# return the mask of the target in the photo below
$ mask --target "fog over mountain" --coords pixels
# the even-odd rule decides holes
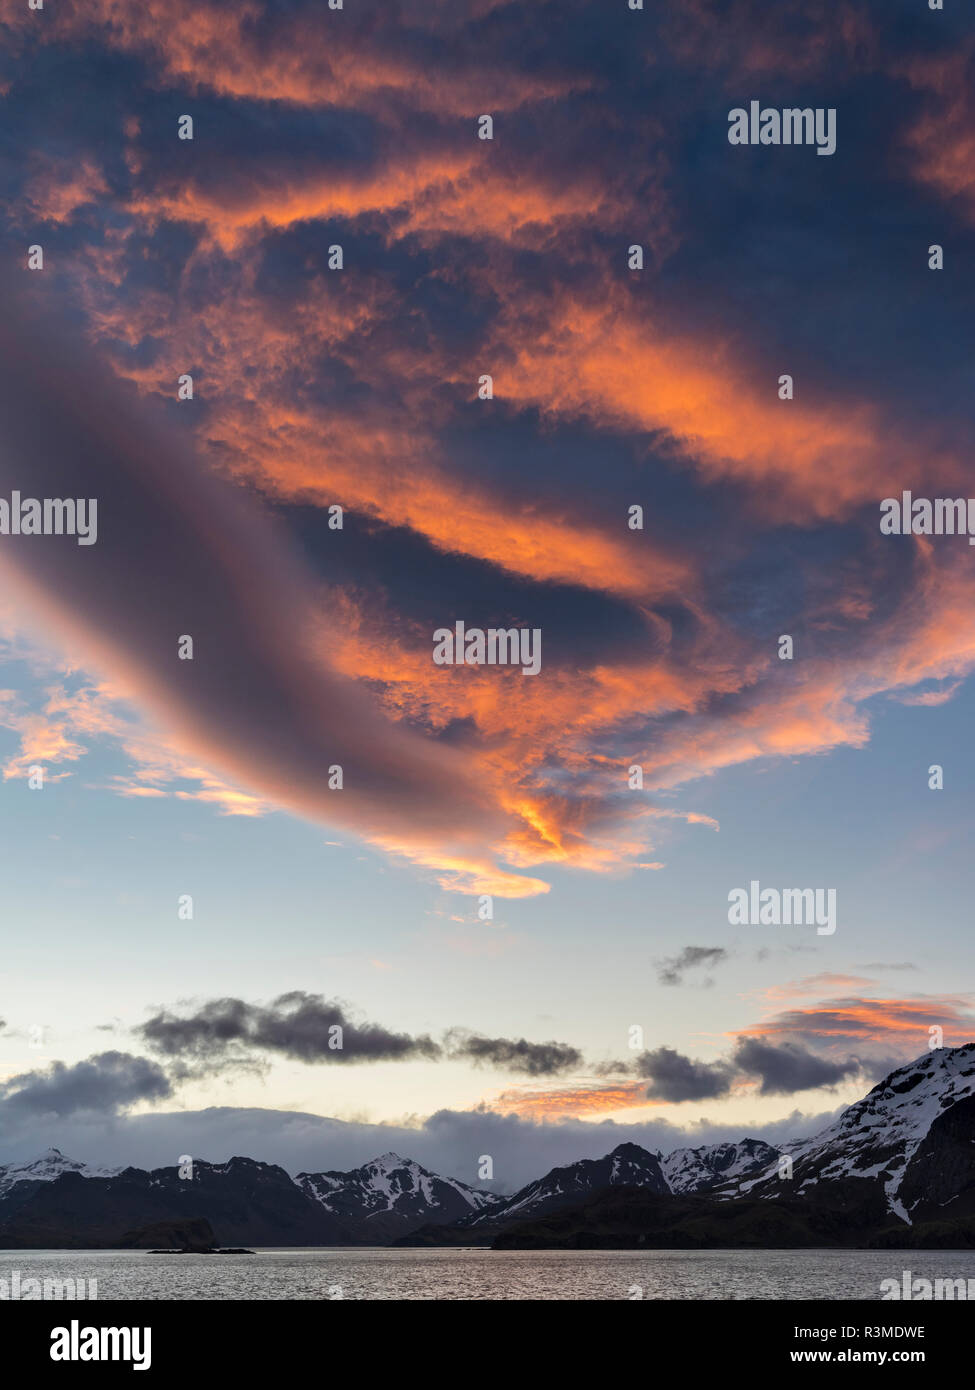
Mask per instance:
[[[706,1122],[683,1129],[663,1122],[651,1124],[588,1123],[574,1120],[542,1124],[485,1110],[436,1112],[416,1128],[345,1121],[302,1112],[252,1108],[216,1107],[203,1110],[132,1115],[113,1119],[75,1116],[53,1124],[39,1120],[3,1137],[0,1162],[27,1161],[52,1145],[82,1162],[111,1167],[131,1165],[147,1169],[174,1163],[185,1152],[218,1163],[236,1154],[248,1154],[273,1162],[293,1173],[319,1171],[327,1154],[328,1167],[351,1169],[388,1150],[410,1155],[429,1169],[476,1184],[475,1159],[486,1152],[494,1157],[495,1180],[478,1184],[509,1194],[548,1169],[585,1158],[599,1159],[620,1143],[632,1142],[652,1151],[664,1151],[741,1140],[741,1126]],[[806,1114],[798,1110],[778,1124],[748,1127],[748,1134],[774,1145],[819,1131],[840,1111]]]

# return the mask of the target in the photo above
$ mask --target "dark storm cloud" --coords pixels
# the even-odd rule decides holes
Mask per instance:
[[[0,1084],[0,1119],[10,1124],[21,1124],[29,1120],[44,1118],[52,1121],[83,1112],[98,1112],[112,1115],[142,1101],[160,1101],[172,1096],[172,1084],[162,1067],[152,1060],[111,1050],[70,1065],[56,1060],[47,1069],[15,1075]]]
[[[648,1098],[675,1103],[718,1098],[728,1094],[735,1076],[734,1068],[724,1061],[708,1063],[693,1060],[671,1048],[663,1046],[655,1050],[643,1053],[634,1064],[636,1075],[651,1080],[646,1093]]]
[[[357,1063],[439,1057],[441,1048],[428,1037],[399,1034],[372,1023],[354,1023],[340,1003],[297,990],[280,996],[266,1007],[234,998],[215,999],[183,1017],[163,1009],[136,1030],[144,1043],[162,1055],[179,1059],[202,1071],[219,1070],[248,1060],[252,1052],[278,1054],[304,1062]]]
[[[688,946],[681,951],[678,956],[662,960],[658,964],[658,980],[662,985],[675,986],[682,984],[686,973],[697,969],[717,966],[729,958],[730,952],[724,948],[711,948]],[[709,984],[714,982],[705,977],[704,983]]]
[[[765,1095],[788,1095],[805,1090],[821,1087],[831,1088],[844,1081],[852,1080],[861,1074],[863,1067],[858,1059],[835,1060],[819,1056],[796,1044],[774,1044],[757,1037],[741,1038],[736,1045],[734,1061],[744,1075],[760,1079],[759,1093]]]
[[[345,1004],[301,991],[291,991],[266,1006],[234,998],[211,999],[187,1014],[161,1009],[135,1031],[139,1039],[152,1050],[179,1063],[173,1075],[199,1075],[257,1063],[260,1056],[286,1056],[305,1063],[362,1063],[404,1060],[463,1060],[534,1078],[556,1075],[583,1064],[582,1052],[568,1044],[552,1041],[537,1043],[521,1038],[486,1037],[461,1028],[449,1030],[440,1044],[426,1035],[414,1036],[394,1032],[374,1023],[355,1022]],[[341,1048],[334,1045],[341,1036]]]
[[[842,1082],[876,1074],[878,1068],[855,1057],[839,1058],[824,1057],[795,1042],[773,1043],[757,1037],[740,1037],[731,1056],[712,1062],[695,1060],[667,1047],[643,1053],[633,1065],[632,1070],[637,1076],[650,1078],[647,1098],[675,1103],[722,1097],[728,1094],[735,1082],[758,1082],[758,1093],[764,1095],[789,1095],[810,1089],[833,1088]],[[904,1060],[887,1058],[883,1065],[882,1075]]]
[[[445,1038],[445,1046],[450,1057],[472,1061],[475,1066],[489,1066],[532,1077],[555,1076],[582,1065],[583,1058],[579,1050],[567,1044],[556,1042],[535,1043],[523,1039],[490,1038],[453,1029]]]

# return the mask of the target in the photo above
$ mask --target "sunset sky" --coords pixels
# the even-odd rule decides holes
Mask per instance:
[[[971,973],[975,552],[961,536],[880,535],[883,498],[975,496],[972,326],[975,306],[975,29],[959,4],[932,12],[922,0],[693,0],[632,11],[625,0],[347,0],[339,11],[318,0],[51,0],[34,12],[23,2],[0,18],[0,497],[97,497],[98,539],[0,535],[0,799],[4,926],[0,981],[0,1163],[54,1145],[84,1160],[148,1165],[245,1153],[296,1169],[350,1167],[391,1148],[471,1182],[486,1152],[505,1191],[556,1162],[604,1153],[625,1138],[662,1150],[750,1134],[781,1140],[808,1133],[943,1031],[950,1047],[975,1037],[975,980]],[[730,145],[728,112],[750,104],[836,109],[837,149]],[[540,629],[542,668],[435,665],[432,633],[454,625]],[[836,889],[837,927],[729,925],[728,893],[761,886]],[[336,1020],[346,1029],[341,1054],[325,1042]]]

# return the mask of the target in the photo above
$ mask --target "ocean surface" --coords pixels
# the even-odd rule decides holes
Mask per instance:
[[[492,1252],[478,1249],[413,1250],[316,1248],[312,1249],[260,1249],[252,1255],[155,1255],[134,1251],[0,1251],[0,1297],[27,1279],[97,1279],[97,1299],[148,1300],[296,1299],[447,1300],[536,1300],[635,1299],[692,1300],[880,1299],[882,1279],[902,1279],[904,1269],[927,1279],[975,1278],[975,1251],[781,1251],[777,1250]]]

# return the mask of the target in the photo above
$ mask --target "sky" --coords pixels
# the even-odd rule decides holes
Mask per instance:
[[[975,554],[963,536],[882,532],[885,498],[968,498],[972,485],[975,30],[961,6],[912,0],[689,0],[678,6],[583,0],[348,0],[57,2],[0,19],[0,498],[96,498],[97,536],[0,534],[0,846],[4,929],[0,971],[0,1163],[55,1146],[89,1163],[150,1166],[243,1153],[297,1170],[353,1167],[390,1148],[470,1182],[490,1154],[499,1191],[629,1138],[659,1151],[751,1135],[781,1141],[809,1133],[934,1041],[953,1047],[974,1038],[970,941]],[[836,146],[730,143],[730,114],[751,105],[835,112]],[[835,893],[835,928],[730,920],[728,895],[750,886]],[[436,663],[438,629],[537,631],[541,666]]]

